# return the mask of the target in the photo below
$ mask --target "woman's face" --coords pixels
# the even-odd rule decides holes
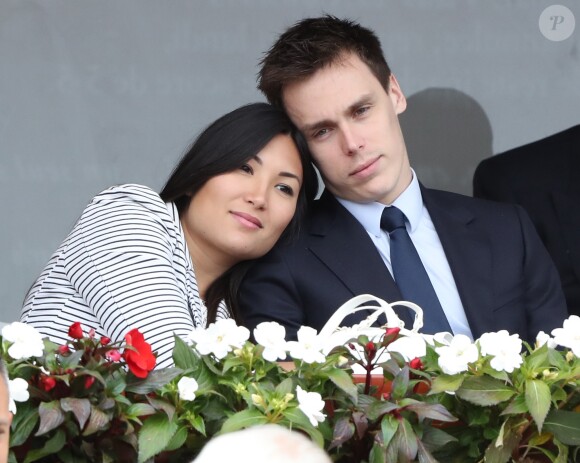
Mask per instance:
[[[193,196],[188,208],[182,215],[181,220],[192,259],[200,258],[228,268],[240,261],[260,257],[271,249],[291,220],[295,212],[299,193],[302,184],[303,172],[298,150],[290,136],[281,134],[276,136],[253,158],[236,170],[213,177]]]

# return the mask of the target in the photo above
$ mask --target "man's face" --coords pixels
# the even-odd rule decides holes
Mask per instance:
[[[0,463],[6,462],[8,457],[10,430],[12,415],[8,410],[9,398],[8,389],[5,379],[0,377]]]
[[[368,67],[354,54],[346,54],[344,59],[320,70],[307,79],[290,84],[283,89],[283,102],[289,116],[305,136],[316,163],[320,170],[326,186],[335,196],[360,203],[376,201],[390,205],[405,189],[410,183],[412,175],[403,137],[397,116],[406,108],[406,100],[395,78],[391,76],[389,94]]]

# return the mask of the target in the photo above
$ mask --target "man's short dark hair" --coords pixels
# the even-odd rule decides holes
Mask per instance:
[[[322,17],[301,19],[282,34],[261,60],[261,67],[258,78],[258,87],[264,94],[269,102],[279,107],[283,107],[282,94],[284,86],[311,76],[320,69],[340,61],[349,53],[354,53],[366,64],[387,91],[391,72],[384,56],[379,39],[374,32],[353,21],[327,15]]]

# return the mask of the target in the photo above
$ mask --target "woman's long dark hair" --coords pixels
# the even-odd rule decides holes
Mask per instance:
[[[260,152],[278,134],[289,134],[296,145],[299,153],[303,171],[303,182],[298,197],[295,215],[284,232],[281,239],[289,239],[297,233],[308,203],[313,200],[318,190],[318,180],[311,162],[306,142],[283,111],[265,103],[254,103],[239,108],[221,117],[206,128],[193,143],[174,170],[160,194],[163,201],[175,203],[180,216],[186,211],[193,195],[211,178],[237,169]],[[252,261],[242,261],[233,266],[210,285],[206,294],[206,305],[208,312],[208,323],[215,321],[218,306],[221,300],[225,300],[232,317],[238,320],[237,291],[244,276]]]

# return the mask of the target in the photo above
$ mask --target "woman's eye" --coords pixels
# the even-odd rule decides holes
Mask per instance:
[[[293,188],[289,186],[284,184],[281,184],[276,186],[277,190],[278,189],[289,196],[294,196],[294,192]]]
[[[253,170],[251,166],[248,164],[244,164],[240,167],[240,171],[241,170],[247,173],[252,174],[253,174]]]

